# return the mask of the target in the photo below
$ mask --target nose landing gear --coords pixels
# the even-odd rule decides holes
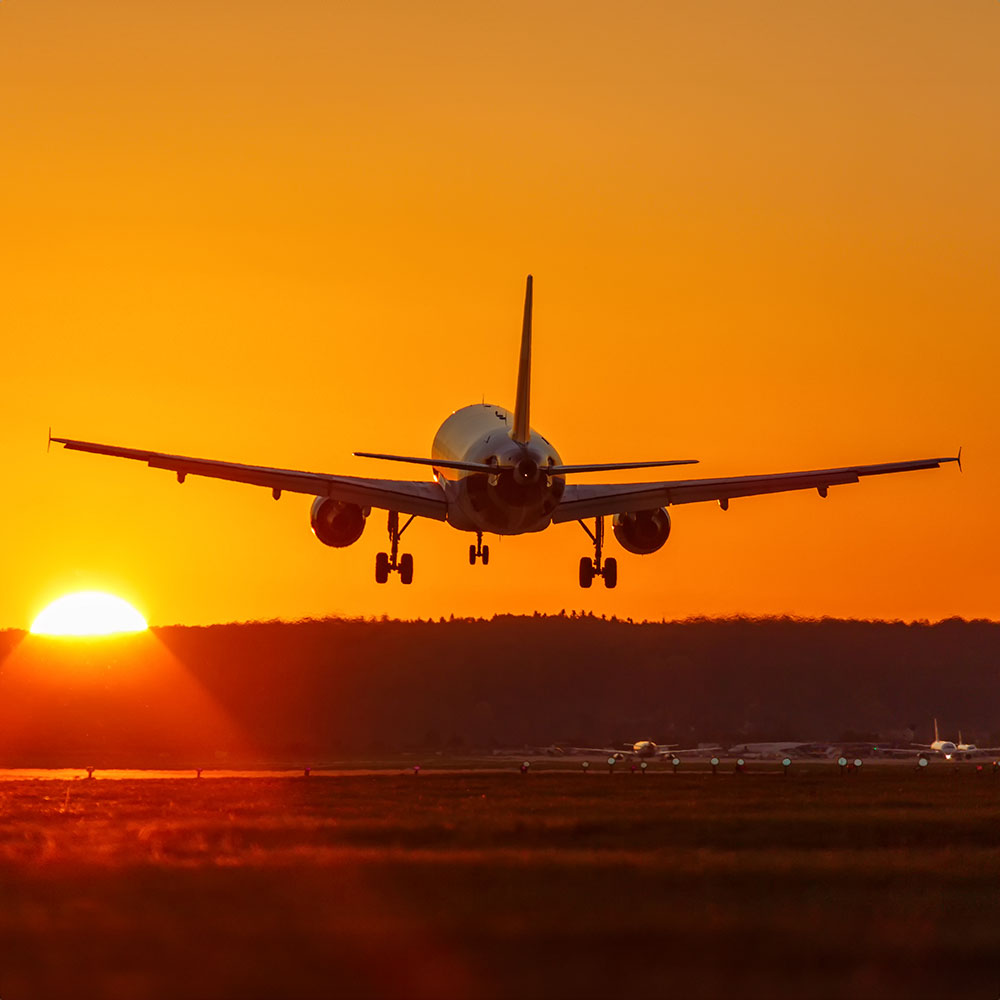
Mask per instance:
[[[478,558],[481,559],[484,566],[489,564],[489,545],[482,545],[482,532],[477,532],[477,543],[469,546],[469,559],[470,565],[475,565]]]
[[[604,517],[596,517],[595,522],[595,530],[592,532],[583,520],[578,521],[595,545],[595,558],[582,557],[579,566],[579,583],[582,588],[590,588],[595,576],[602,577],[606,588],[611,590],[617,586],[617,561],[614,557],[602,560],[602,553],[604,533]]]
[[[388,530],[390,541],[390,553],[381,552],[377,554],[375,565],[375,578],[377,583],[382,584],[386,583],[391,572],[399,572],[401,584],[407,585],[411,584],[413,579],[413,556],[406,553],[399,557],[398,550],[400,537],[413,520],[415,515],[411,515],[400,529],[399,524],[399,513],[391,510],[388,514]]]

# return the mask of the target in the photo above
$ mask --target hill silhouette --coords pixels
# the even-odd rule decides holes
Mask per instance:
[[[91,763],[103,766],[189,761],[308,760],[403,751],[463,751],[559,743],[598,746],[643,738],[681,743],[762,739],[903,739],[909,730],[927,741],[936,715],[946,736],[1000,743],[1000,623],[953,619],[933,624],[791,619],[739,619],[644,623],[563,615],[426,622],[331,620],[167,627],[115,639],[73,641],[38,638],[15,630],[0,631],[0,765]]]

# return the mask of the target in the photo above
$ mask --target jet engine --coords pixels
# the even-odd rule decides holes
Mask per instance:
[[[639,554],[650,554],[660,549],[668,539],[671,528],[671,522],[668,512],[663,508],[657,508],[652,510],[618,514],[613,518],[613,531],[616,538],[623,548],[632,553]]]
[[[310,515],[311,527],[315,535],[323,544],[334,547],[345,547],[351,545],[361,537],[370,508],[364,509],[355,504],[341,502],[327,497],[316,497],[313,502]]]

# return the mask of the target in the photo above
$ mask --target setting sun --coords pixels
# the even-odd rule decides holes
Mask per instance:
[[[33,634],[60,636],[91,636],[144,631],[148,627],[145,618],[130,604],[121,598],[99,591],[82,591],[59,598],[47,606],[35,619],[30,630]]]

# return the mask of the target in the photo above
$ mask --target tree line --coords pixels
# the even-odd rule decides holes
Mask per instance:
[[[0,632],[0,764],[63,763],[74,754],[122,762],[315,759],[401,752],[468,752],[507,747],[560,745],[601,746],[642,739],[683,744],[753,740],[930,739],[935,716],[945,736],[1000,745],[1000,623],[954,619],[932,623],[739,618],[636,623],[581,614],[444,621],[322,620],[166,627],[119,639],[76,641],[44,639],[12,630]]]

